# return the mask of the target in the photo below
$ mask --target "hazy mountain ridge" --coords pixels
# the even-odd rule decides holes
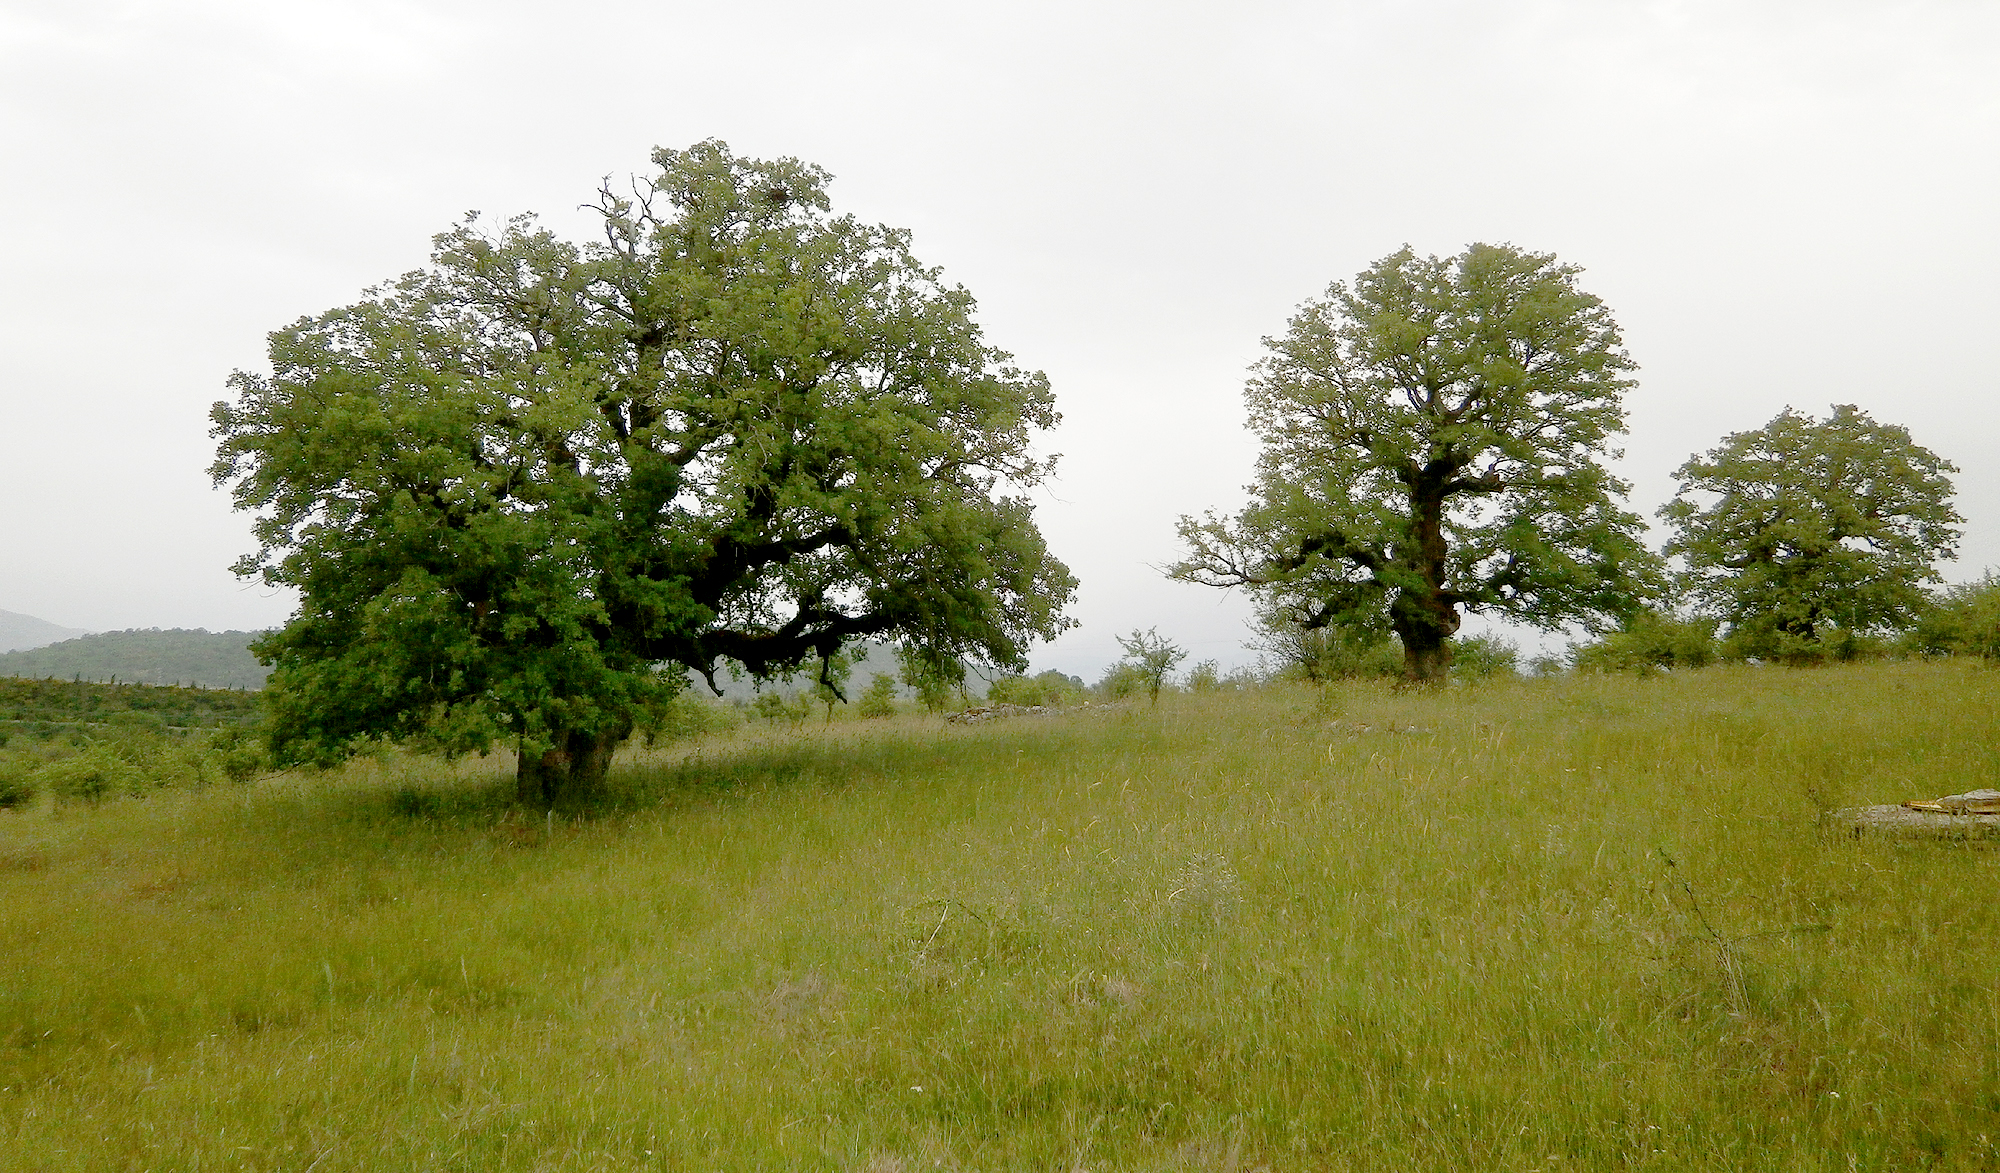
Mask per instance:
[[[898,681],[897,696],[906,698],[914,694],[900,679],[901,666],[894,643],[886,641],[862,641],[847,648],[857,658],[843,689],[851,700],[857,699],[875,675],[886,675]],[[748,675],[732,676],[726,660],[715,674],[715,684],[721,689],[722,699],[748,701],[764,690],[788,697],[812,690],[818,678],[818,663],[813,661],[799,672],[760,685]],[[966,695],[976,698],[985,697],[989,682],[979,668],[970,667],[966,677]],[[712,696],[705,681],[698,674],[689,672],[694,689],[705,696]]]
[[[0,610],[0,653],[32,649],[91,634],[88,630],[66,627],[29,615]]]
[[[248,645],[259,633],[240,631],[209,632],[204,629],[131,629],[82,636],[0,653],[0,677],[179,685],[219,688],[262,689],[270,671],[249,652]],[[865,642],[849,650],[861,653],[845,685],[851,699],[860,694],[876,674],[897,678],[900,667],[893,643]],[[724,664],[714,677],[725,699],[747,701],[761,690],[748,676],[733,676]],[[798,673],[763,685],[761,689],[788,696],[811,691],[818,675],[816,663]],[[970,697],[984,697],[988,683],[977,669],[967,673],[966,690]],[[693,688],[709,696],[706,683],[691,673]],[[908,696],[911,690],[898,684],[898,696]],[[64,634],[74,630],[44,626]]]
[[[133,629],[97,634],[0,654],[0,676],[198,686],[209,688],[261,689],[269,672],[247,649],[258,633],[241,631],[209,632],[204,629]]]

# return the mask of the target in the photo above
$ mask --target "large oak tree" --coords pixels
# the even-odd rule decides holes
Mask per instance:
[[[760,678],[826,662],[856,638],[900,637],[917,658],[945,664],[967,656],[1018,670],[1031,640],[1057,635],[1076,583],[1046,549],[1023,493],[1049,472],[1028,441],[1058,420],[1047,383],[983,341],[970,296],[912,258],[907,233],[830,213],[825,172],[793,160],[748,161],[714,142],[654,153],[655,176],[597,194],[602,239],[573,244],[523,216],[489,232],[474,218],[438,238],[429,264],[348,305],[271,334],[268,373],[238,373],[212,415],[220,452],[211,472],[256,519],[259,548],[236,569],[300,593],[296,617],[256,646],[273,671],[274,743],[286,758],[334,759],[373,738],[411,739],[451,751],[517,744],[521,799],[545,804],[601,780],[614,748],[688,680],[733,664]]]
[[[1395,633],[1403,644],[1407,676],[1423,682],[1444,676],[1463,611],[1491,612],[1544,628],[1599,625],[1633,613],[1656,582],[1658,561],[1641,543],[1642,522],[1619,503],[1628,487],[1603,467],[1610,439],[1624,428],[1622,399],[1633,367],[1608,308],[1576,285],[1576,268],[1509,246],[1475,245],[1454,258],[1419,257],[1406,247],[1302,308],[1254,369],[1245,391],[1251,426],[1263,442],[1251,504],[1234,518],[1182,518],[1180,532],[1189,554],[1169,572],[1185,581],[1256,591],[1269,617],[1303,628]]]

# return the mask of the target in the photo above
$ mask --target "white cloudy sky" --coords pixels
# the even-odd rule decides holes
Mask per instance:
[[[831,170],[837,208],[914,230],[919,255],[974,291],[991,338],[1052,378],[1066,422],[1043,443],[1065,459],[1040,511],[1045,534],[1082,580],[1078,628],[1036,661],[1094,677],[1122,630],[1153,625],[1204,657],[1243,661],[1244,600],[1161,580],[1178,514],[1239,504],[1254,452],[1239,400],[1243,371],[1299,302],[1401,245],[1445,254],[1482,239],[1558,253],[1614,308],[1641,369],[1622,466],[1646,515],[1670,495],[1670,469],[1727,432],[1760,426],[1788,403],[1813,412],[1852,401],[1955,461],[1968,531],[1953,579],[2000,563],[2000,365],[1993,360],[2000,300],[2000,4],[1961,2],[1507,0],[1281,3],[471,3],[371,0],[0,0],[0,607],[80,628],[269,626],[286,618],[290,601],[228,575],[248,530],[207,480],[206,411],[231,369],[260,363],[263,333],[421,263],[430,237],[465,211],[538,211],[566,225],[602,175],[643,170],[650,147],[721,137],[748,156],[796,155]]]

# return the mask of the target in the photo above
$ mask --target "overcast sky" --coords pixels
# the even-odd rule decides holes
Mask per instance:
[[[720,137],[749,157],[797,156],[833,172],[835,209],[914,230],[917,255],[972,291],[990,339],[1050,376],[1066,421],[1040,445],[1064,459],[1038,514],[1051,546],[1082,580],[1077,629],[1035,659],[1092,678],[1117,655],[1114,634],[1153,625],[1203,658],[1245,662],[1245,599],[1162,580],[1179,514],[1239,506],[1255,453],[1239,398],[1245,370],[1300,303],[1404,244],[1446,255],[1481,240],[1557,253],[1614,310],[1640,369],[1621,468],[1648,517],[1671,495],[1671,469],[1728,432],[1760,427],[1787,404],[1817,414],[1850,401],[1954,461],[1967,532],[1952,580],[2000,563],[2000,363],[2000,5],[1990,3],[1696,2],[942,3],[576,4],[0,0],[0,607],[78,628],[275,626],[292,602],[227,572],[251,540],[208,477],[207,411],[231,370],[261,365],[264,333],[424,262],[431,237],[466,211],[538,213],[567,231],[600,177],[645,171],[650,148]]]

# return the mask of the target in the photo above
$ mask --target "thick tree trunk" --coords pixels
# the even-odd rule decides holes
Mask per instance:
[[[1429,599],[1417,598],[1405,591],[1392,606],[1392,627],[1404,647],[1406,679],[1415,684],[1440,683],[1446,678],[1451,660],[1450,637],[1458,630],[1460,618],[1455,607],[1434,597]]]
[[[517,766],[517,801],[525,805],[547,809],[590,797],[601,790],[616,749],[630,732],[628,727],[592,732],[573,730],[557,732],[551,748],[539,754],[521,753]]]
[[[1409,553],[1424,585],[1420,588],[1404,587],[1391,604],[1391,626],[1404,646],[1406,679],[1415,684],[1440,683],[1446,678],[1451,660],[1450,638],[1460,627],[1460,617],[1454,600],[1446,593],[1444,580],[1448,551],[1443,526],[1445,496],[1444,486],[1457,467],[1432,463],[1411,480],[1412,541]]]

